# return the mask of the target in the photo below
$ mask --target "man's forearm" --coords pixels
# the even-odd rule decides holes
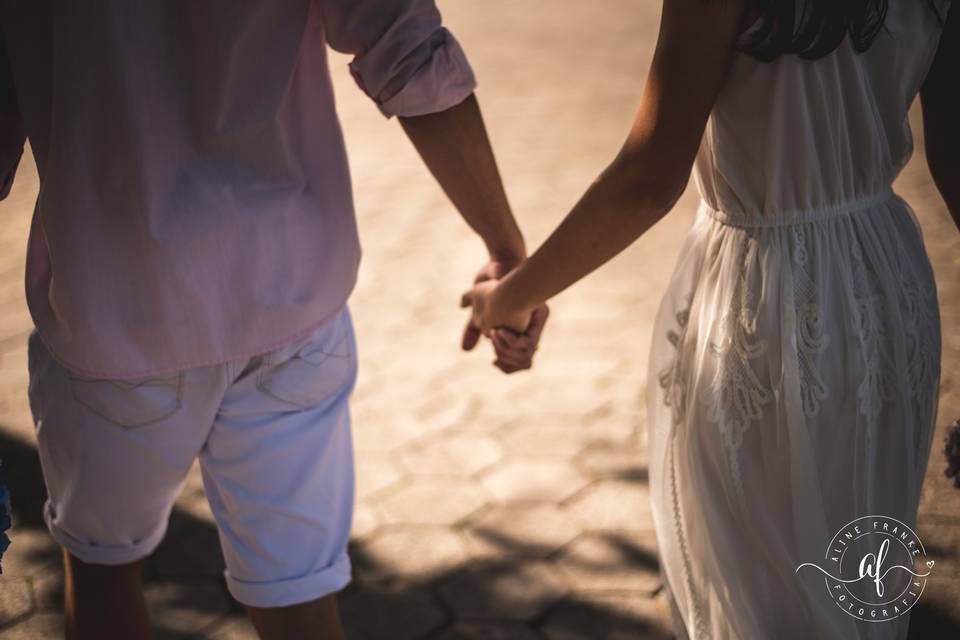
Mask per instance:
[[[472,95],[459,104],[442,112],[419,116],[398,118],[405,131],[439,184],[471,228],[481,236],[491,257],[507,261],[516,260],[525,256],[525,248],[522,235],[511,212],[476,98]]]

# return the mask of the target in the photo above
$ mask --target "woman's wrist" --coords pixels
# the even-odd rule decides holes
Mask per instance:
[[[522,262],[498,282],[498,286],[491,292],[491,303],[497,308],[502,309],[511,314],[521,314],[531,312],[543,301],[532,300],[530,295],[524,288],[524,263]]]

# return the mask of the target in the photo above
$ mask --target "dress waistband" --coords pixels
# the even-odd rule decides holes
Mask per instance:
[[[807,223],[850,214],[885,202],[896,195],[891,186],[879,192],[851,200],[809,209],[783,210],[768,212],[735,212],[716,209],[701,198],[701,206],[708,216],[726,225],[742,227],[776,227]]]

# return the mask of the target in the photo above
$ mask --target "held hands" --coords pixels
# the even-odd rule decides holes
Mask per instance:
[[[472,315],[463,335],[462,348],[469,351],[475,347],[481,335],[491,338],[497,357],[493,364],[507,374],[531,368],[532,360],[549,313],[547,306],[543,305],[531,311],[516,311],[505,308],[496,294],[497,280],[505,275],[516,264],[507,264],[501,261],[491,260],[477,275],[474,288],[463,295],[460,307],[472,306]]]

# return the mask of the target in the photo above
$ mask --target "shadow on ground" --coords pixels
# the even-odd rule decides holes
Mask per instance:
[[[521,554],[516,540],[490,534],[487,541],[495,551],[488,560],[461,564],[419,580],[400,579],[357,544],[351,549],[354,562],[365,574],[383,576],[374,580],[358,578],[341,596],[343,616],[350,640],[528,640],[598,640],[609,637],[650,639],[671,637],[648,611],[654,599],[648,598],[638,610],[635,595],[608,593],[581,597],[549,584],[540,589],[533,580],[538,562],[518,557],[531,555],[528,543]],[[215,526],[179,508],[173,511],[166,539],[145,564],[144,573],[157,638],[253,638],[249,627],[239,622],[243,609],[227,595],[222,575],[223,566]],[[0,638],[61,637],[62,572],[59,563],[59,550],[46,532],[41,513],[45,495],[37,449],[7,435],[0,427],[0,450],[11,491],[15,525],[3,580],[12,585],[28,585],[31,595],[25,608],[0,608]],[[930,598],[913,609],[910,639],[922,640],[960,637],[960,621],[949,603]],[[658,572],[657,557],[618,534],[605,534],[605,542],[618,550],[637,571]],[[634,482],[647,482],[645,471],[639,468],[625,475]],[[604,566],[590,566],[591,571],[603,570]]]

